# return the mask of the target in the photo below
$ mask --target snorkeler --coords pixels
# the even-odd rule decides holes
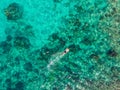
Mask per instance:
[[[53,58],[52,56],[50,62],[47,66],[47,68],[50,69],[50,67],[60,60],[63,56],[69,52],[69,48],[67,48],[62,52],[56,53]]]
[[[69,48],[66,48],[63,53],[63,55],[64,55],[69,52]]]

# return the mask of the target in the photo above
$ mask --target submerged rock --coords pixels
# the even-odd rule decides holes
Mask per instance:
[[[24,64],[24,69],[27,71],[32,71],[33,67],[31,63],[29,62],[28,62]]]
[[[9,34],[6,38],[6,39],[8,42],[12,40],[12,36],[10,35]]]
[[[81,50],[82,49],[78,46],[80,45],[70,44],[72,45],[69,45],[68,49],[69,47],[70,51],[75,53]]]
[[[15,90],[24,90],[25,85],[24,84],[24,83],[20,81],[16,83],[15,86]]]
[[[25,37],[17,36],[16,38],[15,36],[14,42],[14,46],[18,48],[20,48],[29,49],[31,45],[29,39],[28,39]]]
[[[107,51],[107,55],[111,57],[116,57],[118,54],[114,49],[110,49]]]
[[[6,16],[8,20],[17,20],[21,18],[22,18],[23,12],[23,10],[21,6],[17,3],[11,3],[4,11]]]
[[[5,80],[5,83],[8,85],[6,86],[11,86],[12,83],[11,78],[10,80],[9,78]]]
[[[3,50],[3,53],[7,53],[11,50],[12,46],[12,44],[6,41],[2,41],[0,44],[0,46]]]

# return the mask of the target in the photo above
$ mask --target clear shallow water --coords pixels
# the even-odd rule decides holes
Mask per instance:
[[[119,36],[120,29],[120,22],[119,18],[120,14],[120,9],[118,8],[120,5],[120,1],[100,0],[92,0],[88,1],[80,0],[81,1],[75,0],[43,0],[22,0],[18,1],[14,0],[5,0],[0,2],[0,21],[1,19],[0,26],[0,72],[0,84],[1,82],[0,90],[102,90],[100,89],[109,90],[115,90],[115,88],[119,90],[120,76],[120,39],[119,41],[120,35]],[[68,47],[69,51],[65,54],[64,50]]]

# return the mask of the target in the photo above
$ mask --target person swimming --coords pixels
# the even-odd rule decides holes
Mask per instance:
[[[57,62],[66,54],[69,52],[69,48],[66,48],[63,52],[57,53],[52,57],[51,56],[50,62],[47,66],[47,67],[49,70],[51,66],[52,66]]]
[[[69,48],[66,48],[63,53],[64,55],[69,52]]]

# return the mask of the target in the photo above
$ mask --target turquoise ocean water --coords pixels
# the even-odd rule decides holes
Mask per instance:
[[[0,3],[0,90],[120,90],[120,0],[1,0]]]

